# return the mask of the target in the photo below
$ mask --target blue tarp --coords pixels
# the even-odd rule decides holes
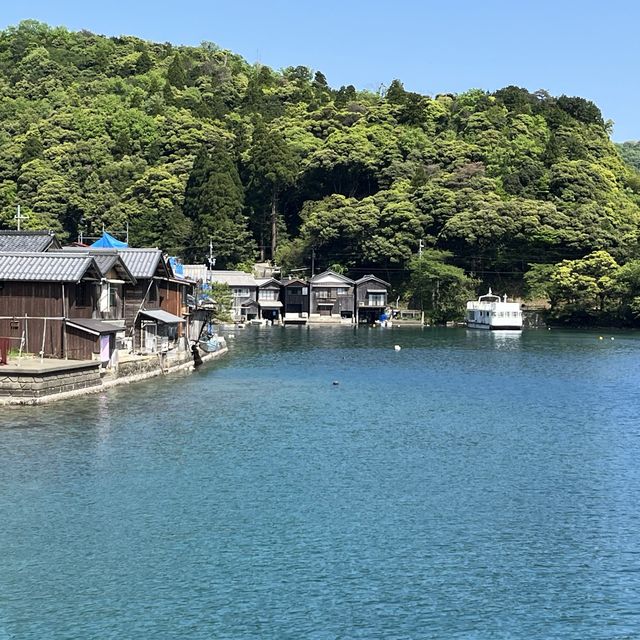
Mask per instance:
[[[168,258],[175,276],[180,278],[184,278],[184,268],[183,264],[179,262],[177,258],[173,257]]]
[[[125,248],[129,246],[126,242],[122,242],[118,240],[105,231],[102,236],[102,237],[91,245],[89,246],[96,248]]]

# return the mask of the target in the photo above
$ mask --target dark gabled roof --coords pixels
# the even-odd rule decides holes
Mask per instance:
[[[63,247],[64,252],[82,253],[92,255],[105,278],[110,270],[114,269],[123,280],[131,282],[135,284],[136,280],[127,267],[121,255],[114,249],[96,249],[85,247]]]
[[[124,328],[114,324],[97,319],[79,318],[71,318],[66,320],[66,325],[94,335],[99,335],[119,332],[124,331]]]
[[[354,282],[357,285],[365,284],[363,283],[370,281],[375,281],[387,287],[391,287],[390,283],[387,282],[371,274],[364,276]]]
[[[273,277],[267,278],[255,278],[256,282],[259,288],[263,288],[273,284],[274,285],[279,288],[281,287],[281,282]]]
[[[303,286],[308,286],[308,282],[305,280],[297,278],[293,278],[295,279],[285,279],[281,280],[281,284],[285,287],[289,286],[293,284],[299,284]]]
[[[48,231],[28,231],[6,230],[0,230],[0,252],[42,252],[50,250],[60,250],[60,245],[52,232]]]
[[[0,281],[64,282],[77,282],[87,277],[100,280],[101,276],[100,270],[93,257],[87,254],[72,254],[68,252],[5,252],[0,254]]]

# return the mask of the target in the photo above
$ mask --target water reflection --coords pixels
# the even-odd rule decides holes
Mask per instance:
[[[272,328],[248,329],[234,339],[228,359],[189,376],[158,379],[48,406],[2,409],[0,436],[0,521],[2,628],[13,638],[186,637],[202,638],[381,637],[495,637],[568,639],[632,637],[640,623],[636,595],[640,589],[640,561],[636,552],[640,493],[639,351],[634,333],[604,342],[587,333],[537,332],[511,333],[437,329]]]

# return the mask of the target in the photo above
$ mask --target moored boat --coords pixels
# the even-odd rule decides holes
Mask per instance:
[[[199,340],[198,344],[201,350],[206,353],[210,353],[218,351],[221,348],[225,346],[225,339],[214,334],[207,337]]]
[[[521,330],[523,323],[522,313],[520,303],[516,302],[508,302],[506,293],[501,300],[500,296],[493,294],[490,288],[488,294],[482,295],[476,300],[467,302],[467,312],[466,321],[469,328],[493,330]]]

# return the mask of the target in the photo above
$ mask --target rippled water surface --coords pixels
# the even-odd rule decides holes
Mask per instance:
[[[530,638],[596,639],[640,638],[640,340],[636,335],[551,332],[504,334],[428,329],[369,330],[341,328],[256,328],[235,332],[229,357],[190,376],[166,377],[51,406],[0,409],[0,640],[167,638],[313,639]]]

